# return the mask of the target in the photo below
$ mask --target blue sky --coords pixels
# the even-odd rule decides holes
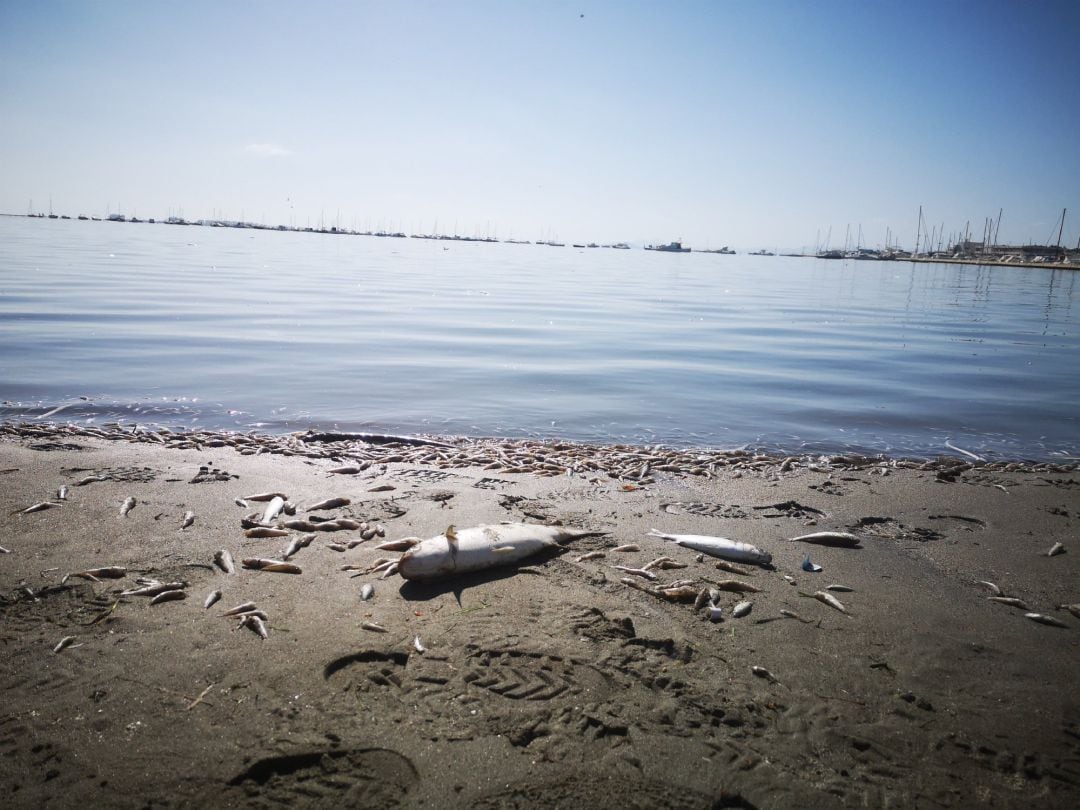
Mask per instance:
[[[532,2],[288,2],[0,2],[0,212],[54,208],[58,213],[217,216],[277,223],[429,231],[495,234],[503,238],[652,242],[679,238],[696,247],[811,248],[831,230],[834,247],[861,226],[865,244],[882,244],[888,228],[911,248],[920,204],[929,224],[981,234],[984,220],[1002,209],[1001,240],[1047,242],[1067,206],[1066,241],[1080,240],[1080,2]]]

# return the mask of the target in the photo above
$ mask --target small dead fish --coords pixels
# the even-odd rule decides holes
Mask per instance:
[[[305,511],[323,511],[340,508],[352,504],[351,498],[343,497],[333,497],[318,502],[308,507]]]
[[[181,531],[189,527],[194,523],[196,515],[193,511],[188,510],[184,514],[182,520],[182,524],[180,528]]]
[[[235,567],[231,553],[227,550],[220,550],[214,553],[214,562],[227,574],[231,574],[235,573]]]
[[[643,569],[617,565],[612,566],[612,567],[625,573],[644,578],[653,581],[655,581],[659,578],[651,572]]]
[[[223,617],[227,617],[249,612],[250,612],[256,609],[256,602],[251,601],[240,604],[220,615]]]
[[[786,609],[780,609],[780,614],[786,618],[794,619],[804,623],[812,623],[812,620],[805,619],[798,614],[793,611]]]
[[[13,553],[10,550],[4,547],[0,546],[0,553],[5,554]]]
[[[1080,603],[1076,603],[1074,604],[1062,604],[1057,606],[1058,609],[1062,609],[1067,611],[1076,617],[1080,619]]]
[[[695,601],[699,593],[697,588],[689,584],[678,584],[661,587],[656,590],[656,595],[669,601],[678,602],[686,602]]]
[[[359,466],[350,465],[329,469],[327,472],[335,474],[352,475],[356,474],[362,471]]]
[[[235,498],[234,503],[238,506],[245,509],[250,505],[244,500],[240,498]]]
[[[120,515],[125,518],[135,507],[138,503],[134,497],[128,497],[121,506],[120,511]]]
[[[248,616],[254,616],[259,618],[264,621],[268,621],[268,614],[261,610],[257,609],[254,609],[237,614],[234,614],[236,618],[241,619]]]
[[[339,517],[334,521],[340,529],[353,530],[360,529],[363,525],[361,522],[351,518],[345,517]]]
[[[162,583],[157,581],[151,581],[142,587],[135,589],[123,591],[119,594],[122,596],[156,596],[167,591],[176,590],[181,590],[187,587],[187,583],[181,582]]]
[[[306,520],[297,519],[295,520],[289,520],[281,522],[281,527],[296,531],[311,532],[316,530],[316,525]]]
[[[671,558],[666,556],[657,558],[643,566],[643,570],[655,570],[653,569],[665,570],[687,568],[688,564],[678,562]]]
[[[1059,554],[1065,553],[1066,550],[1064,546],[1061,542],[1056,542],[1050,549],[1047,553],[1047,557],[1052,557]]]
[[[732,615],[736,618],[740,618],[749,614],[752,609],[752,603],[748,601],[744,601],[735,605],[732,610]]]
[[[773,684],[778,684],[779,682],[771,672],[765,668],[760,666],[752,666],[751,669],[752,674],[757,677],[762,678]]]
[[[340,543],[329,543],[325,546],[330,550],[341,553],[348,550],[348,546],[344,544]]]
[[[748,592],[752,593],[761,592],[760,588],[749,583],[745,583],[737,580],[723,580],[713,584],[720,590],[738,592]]]
[[[1042,614],[1031,612],[1024,614],[1026,618],[1036,622],[1050,626],[1062,628],[1068,627],[1065,623],[1053,617]]]
[[[361,628],[372,632],[383,633],[387,632],[386,628],[380,625],[370,621],[363,621],[360,626]]]
[[[284,514],[291,517],[296,515],[297,510],[297,506],[290,501],[286,500],[282,508]]]
[[[696,613],[709,602],[709,589],[703,587],[698,593],[694,601],[693,610]]]
[[[262,514],[261,521],[264,524],[269,524],[279,515],[284,507],[285,499],[279,495],[272,498]]]
[[[607,557],[604,551],[593,551],[580,556],[575,559],[575,562],[579,563],[587,561]]]
[[[843,613],[848,615],[848,612],[844,605],[835,597],[824,591],[817,591],[812,596],[818,600]]]
[[[392,491],[396,489],[395,485],[387,484],[382,484],[370,488],[366,491],[375,492]]]
[[[285,561],[302,549],[308,547],[315,538],[315,534],[307,534],[295,538],[290,542],[283,556]]]
[[[279,492],[266,492],[253,495],[245,496],[237,500],[242,500],[260,502],[270,502],[274,500],[274,498],[281,498],[283,502],[287,499],[287,495]]]
[[[784,574],[783,579],[789,584],[793,586],[797,584],[795,579],[789,575]]]
[[[219,590],[214,590],[209,593],[204,601],[204,609],[208,609],[222,598],[222,592]]]
[[[126,576],[126,568],[118,566],[100,567],[79,572],[75,572],[67,574],[60,580],[63,585],[69,578],[76,577],[90,580],[96,582],[103,578],[118,579]]]
[[[748,569],[725,560],[718,560],[715,565],[717,569],[744,576],[749,576],[753,573]],[[697,555],[700,557],[703,555]],[[697,560],[700,562],[703,560]]]
[[[58,653],[70,645],[76,640],[77,636],[68,636],[61,639],[54,647],[52,651],[54,653]]]
[[[790,539],[790,542],[805,542],[823,545],[846,547],[853,548],[858,546],[860,542],[860,538],[853,534],[844,532],[824,531],[798,536]]]
[[[315,531],[324,532],[334,532],[342,529],[342,526],[335,520],[328,520],[314,524]]]
[[[259,570],[267,572],[274,572],[296,574],[302,573],[300,567],[294,564],[279,560],[264,558],[244,558],[242,561],[242,566],[247,569],[254,570]]]
[[[269,527],[258,526],[244,530],[245,536],[249,538],[268,538],[289,536],[290,532],[288,530]]]
[[[990,596],[988,600],[1025,610],[1029,609],[1028,605],[1022,600],[1016,597]]]
[[[809,555],[807,555],[801,565],[803,571],[817,573],[823,570],[822,566],[812,563]]]
[[[85,486],[91,483],[104,481],[107,480],[105,476],[101,475],[89,475],[74,484],[80,487]]]
[[[620,553],[637,552],[641,550],[637,544],[624,544],[610,549],[611,552],[616,553]]]
[[[238,627],[247,627],[257,634],[261,639],[266,640],[268,637],[268,630],[265,622],[260,616],[253,614],[247,614],[242,617]]]
[[[854,592],[854,588],[840,584],[833,584],[828,586],[827,586],[825,590],[837,592]]]
[[[60,506],[60,504],[55,502],[46,501],[34,504],[24,509],[15,511],[21,514],[29,514]]]
[[[56,499],[61,501],[66,500],[69,489],[66,485],[61,485],[56,494]]]
[[[360,593],[361,600],[366,601],[370,600],[374,594],[374,586],[370,583],[365,583],[362,587]]]
[[[393,551],[405,551],[420,542],[420,538],[410,537],[392,541],[385,542],[374,547],[376,550]]]
[[[160,593],[151,600],[150,604],[155,605],[170,601],[185,600],[188,596],[187,592],[183,590],[167,590]]]
[[[420,655],[426,652],[426,649],[423,645],[421,641],[419,636],[415,636],[414,639],[413,645],[416,650]]]
[[[977,585],[978,584],[985,586],[996,596],[1001,596],[1002,592],[1001,588],[994,583],[989,581],[977,581]]]
[[[389,566],[384,570],[380,578],[384,580],[393,575],[399,572],[399,563],[396,561]]]

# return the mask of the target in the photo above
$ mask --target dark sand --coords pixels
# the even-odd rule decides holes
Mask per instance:
[[[686,474],[649,468],[635,485],[596,471],[550,477],[504,472],[515,464],[435,468],[446,459],[412,447],[320,445],[310,458],[213,440],[129,443],[56,430],[33,435],[10,426],[0,442],[0,582],[0,775],[8,807],[318,806],[407,807],[1080,807],[1080,619],[1058,605],[1080,603],[1080,473],[1066,468],[1017,469],[947,461],[956,475],[863,460],[816,463],[743,458]],[[265,505],[236,506],[234,497],[279,489],[301,507],[328,496],[347,496],[353,503],[332,513],[385,524],[388,540],[499,521],[554,522],[611,532],[505,569],[426,586],[340,570],[398,554],[374,551],[376,539],[339,554],[326,546],[361,532],[322,533],[294,558],[302,575],[241,571],[229,576],[212,566],[214,552],[227,547],[234,557],[280,557],[288,539],[245,539],[239,520]],[[741,579],[762,589],[758,594],[723,593],[723,622],[625,586],[613,564],[640,566],[665,554],[689,567],[657,572],[661,581]],[[716,569],[714,560],[643,534],[650,529],[731,537],[772,551],[775,566],[741,578]],[[145,596],[118,597],[141,576],[188,582],[189,599],[151,606]],[[858,550],[784,542],[784,538],[825,529],[852,531],[863,539]],[[250,599],[269,615],[267,641],[220,613]],[[989,601],[985,579],[1067,627],[1038,625],[1016,607]],[[124,579],[60,583],[63,574],[106,565],[127,567]],[[850,616],[806,596],[835,582],[855,589],[837,595]],[[62,506],[30,514],[17,511],[53,497],[62,483],[71,488]],[[625,543],[642,548],[578,564],[576,556]],[[376,461],[355,476],[327,472],[351,459]],[[190,484],[203,464],[220,469],[219,479]],[[735,620],[730,608],[744,598],[754,603],[750,615]],[[202,602],[213,588],[225,594],[209,611]],[[823,573],[800,570],[807,551]],[[370,603],[358,596],[365,581],[376,587]],[[178,529],[187,509],[197,514],[189,530]],[[124,518],[119,507],[131,495],[138,505]],[[383,625],[386,634],[360,628],[365,620]],[[74,487],[93,472],[106,479]],[[1045,556],[1056,541],[1067,553]],[[751,674],[766,667],[774,681]]]

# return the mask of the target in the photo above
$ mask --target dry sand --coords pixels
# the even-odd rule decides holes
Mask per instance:
[[[948,463],[954,473],[912,464],[753,460],[706,468],[710,476],[643,469],[642,484],[617,480],[597,471],[547,477],[463,465],[439,470],[402,446],[323,445],[315,458],[220,441],[127,443],[59,429],[34,432],[8,427],[0,442],[0,603],[0,773],[8,807],[54,806],[673,807],[1080,807],[1080,619],[1058,605],[1080,603],[1080,473],[1067,468]],[[247,539],[239,519],[265,505],[237,506],[234,498],[278,490],[300,507],[331,495],[351,498],[350,506],[324,513],[383,523],[390,539],[502,521],[553,522],[610,532],[508,568],[427,585],[341,570],[398,554],[375,551],[376,539],[336,553],[327,544],[361,537],[358,530],[323,533],[293,558],[303,573],[222,572],[211,562],[219,548],[241,557],[280,557],[289,539]],[[640,566],[664,554],[688,567],[657,572],[662,582],[688,578],[704,586],[730,577],[754,584],[761,592],[722,594],[723,622],[625,585],[613,565]],[[717,569],[714,560],[644,534],[654,526],[662,531],[727,536],[770,550],[775,565],[739,577]],[[154,605],[144,596],[119,597],[140,577],[187,582],[188,599]],[[221,613],[251,600],[269,616],[266,641]],[[855,532],[862,548],[827,548],[784,539],[827,529]],[[1019,608],[991,601],[987,580],[1066,627],[1037,624]],[[124,579],[62,581],[65,574],[103,566],[125,566]],[[850,616],[807,596],[835,582],[854,589],[838,593]],[[71,489],[59,507],[21,515],[65,484]],[[354,476],[327,472],[358,458],[367,468]],[[750,615],[733,619],[730,607],[747,598]],[[224,596],[209,610],[202,601],[215,588]],[[607,556],[579,563],[576,557],[599,549]],[[807,552],[823,573],[801,570]],[[641,546],[638,552],[610,552],[625,542]],[[359,599],[365,582],[374,584],[374,598]],[[179,529],[188,509],[197,515],[192,526]],[[1046,556],[1057,541],[1067,552]],[[137,506],[121,517],[128,496]]]

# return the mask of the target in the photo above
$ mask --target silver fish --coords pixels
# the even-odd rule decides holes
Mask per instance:
[[[834,584],[827,586],[825,590],[837,592],[854,592],[854,589],[848,586],[839,584]]]
[[[845,614],[849,614],[844,605],[835,597],[824,591],[818,591],[813,594],[813,597],[835,609]]]
[[[257,634],[264,640],[268,638],[268,630],[266,624],[260,616],[252,614],[248,614],[242,618],[238,627],[247,627]]]
[[[182,520],[181,530],[184,530],[189,527],[194,523],[196,515],[193,511],[188,510],[184,514]]]
[[[760,666],[752,666],[751,669],[752,674],[756,676],[764,679],[772,683],[779,683],[773,674],[765,668]]]
[[[994,583],[989,581],[977,581],[977,584],[983,585],[987,587],[995,596],[999,596],[1004,595],[1000,587]]]
[[[260,502],[270,502],[277,498],[281,498],[283,502],[287,499],[287,495],[279,492],[266,492],[242,497],[241,500]]]
[[[736,618],[740,618],[749,614],[752,609],[752,602],[744,601],[735,605],[732,611],[732,615]]]
[[[329,469],[327,472],[335,474],[351,475],[356,474],[362,471],[359,466],[350,465]]]
[[[752,571],[725,560],[720,560],[715,563],[715,567],[719,570],[723,570],[743,576],[748,576],[752,575]],[[698,555],[697,562],[703,562],[703,555]]]
[[[1060,554],[1065,553],[1066,550],[1064,545],[1060,542],[1055,542],[1048,552],[1046,556],[1051,557]]]
[[[60,506],[60,504],[55,502],[46,501],[34,504],[22,510],[16,510],[21,514],[29,514]]]
[[[639,545],[634,544],[624,544],[610,549],[611,552],[616,553],[620,553],[637,552],[641,550]]]
[[[593,551],[580,556],[575,559],[575,562],[579,563],[591,560],[603,558],[607,555],[602,551]]]
[[[298,574],[302,573],[300,567],[294,564],[279,560],[267,558],[244,558],[242,561],[242,566],[247,569],[294,574]]]
[[[208,609],[222,598],[222,592],[219,590],[214,590],[209,593],[204,601],[204,609]]]
[[[392,541],[388,541],[374,547],[377,550],[392,551],[405,551],[420,542],[420,538],[412,537]]]
[[[374,586],[370,583],[365,583],[362,587],[360,593],[360,598],[364,601],[370,600],[374,594]]]
[[[1057,605],[1058,609],[1062,609],[1067,611],[1076,617],[1080,619],[1080,603],[1076,603],[1074,604],[1065,604]]]
[[[1032,612],[1025,613],[1025,617],[1030,619],[1036,622],[1055,627],[1064,628],[1068,627],[1065,623],[1059,620],[1054,617]]]
[[[989,596],[988,600],[1025,610],[1029,610],[1028,605],[1021,599],[1015,597]]]
[[[250,612],[256,609],[256,603],[252,601],[248,601],[240,604],[220,615],[223,617],[227,617],[249,612]]]
[[[135,507],[137,503],[136,499],[133,497],[128,497],[123,503],[120,510],[120,515],[125,518]]]
[[[363,629],[373,632],[383,633],[388,632],[386,628],[373,622],[367,621],[363,621],[360,626]]]
[[[345,497],[333,497],[318,502],[308,507],[306,511],[322,511],[334,509],[350,505],[352,499]]]
[[[231,574],[235,573],[235,567],[231,554],[228,550],[224,549],[214,553],[214,562],[227,574]]]
[[[859,546],[860,538],[853,534],[844,532],[828,531],[824,531],[798,536],[790,539],[791,542],[805,542],[823,545],[854,548]]]
[[[244,530],[245,536],[249,538],[263,538],[284,537],[290,534],[289,530],[262,526],[252,527]]]
[[[235,498],[234,503],[238,506],[242,508],[248,508],[248,503],[244,500],[240,498]]]
[[[66,500],[69,489],[65,484],[59,487],[56,495],[56,499],[61,501]]]
[[[70,645],[76,640],[77,636],[68,636],[61,639],[53,648],[53,653],[58,653]]]
[[[155,605],[166,602],[186,599],[188,595],[186,591],[182,590],[167,590],[160,593],[151,600],[150,604]]]
[[[417,652],[421,654],[425,653],[426,649],[423,645],[421,641],[419,636],[415,636],[414,639],[413,645]]]
[[[673,534],[663,533],[653,528],[648,535],[671,541],[681,546],[716,557],[741,562],[746,562],[758,564],[767,564],[771,562],[773,555],[750,544],[714,536]]]
[[[164,583],[155,580],[147,582],[140,588],[122,591],[120,596],[156,596],[167,591],[177,590],[181,590],[187,587],[187,583],[183,582],[176,582]]]
[[[284,521],[280,524],[283,528],[298,531],[311,532],[316,530],[316,525],[306,520],[297,519]]]
[[[270,524],[281,512],[284,506],[285,500],[282,496],[275,496],[268,504],[263,513],[261,520],[262,524]]]
[[[645,570],[650,571],[656,569],[665,570],[688,568],[688,564],[678,562],[669,557],[663,556],[653,560],[642,567]]]
[[[4,547],[0,546],[0,553],[4,554],[8,554],[12,553],[10,550]]]
[[[89,475],[74,484],[77,486],[85,486],[91,483],[103,481],[107,480],[105,476],[101,475]]]
[[[313,534],[306,534],[293,539],[288,546],[283,556],[284,559],[287,560],[303,548],[309,546],[316,536]]]

